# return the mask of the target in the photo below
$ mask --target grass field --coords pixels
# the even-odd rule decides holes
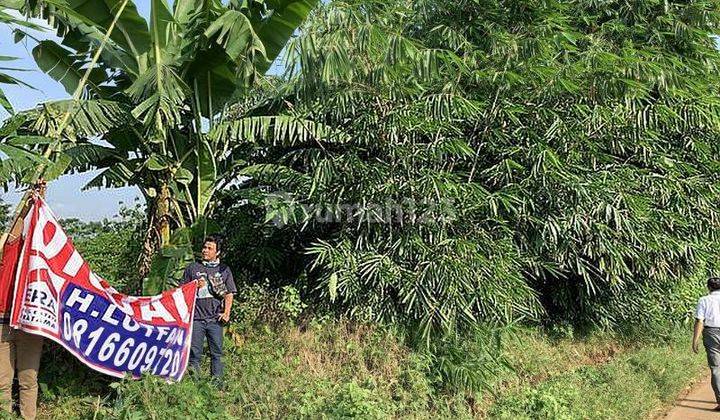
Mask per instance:
[[[704,372],[704,359],[689,352],[688,332],[676,331],[662,338],[641,342],[605,334],[593,334],[585,338],[552,338],[536,329],[521,329],[502,336],[501,355],[491,357],[486,349],[480,348],[488,341],[478,332],[476,339],[453,345],[465,356],[456,360],[411,349],[402,343],[399,332],[341,322],[311,325],[302,331],[296,327],[255,328],[227,335],[226,389],[219,391],[205,379],[186,379],[178,384],[167,384],[154,378],[114,382],[81,366],[61,350],[46,353],[42,375],[41,418],[180,418],[188,415],[198,418],[428,418],[532,418],[536,419],[617,418],[636,419],[647,418],[662,412],[685,386]],[[484,376],[473,382],[464,381],[463,370],[482,369]],[[453,354],[447,347],[440,355]]]

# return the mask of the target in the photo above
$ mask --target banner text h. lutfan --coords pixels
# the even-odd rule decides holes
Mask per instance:
[[[50,210],[41,198],[35,197],[33,206],[24,221],[23,244],[16,277],[11,319],[11,326],[55,340],[90,367],[110,375],[120,377],[128,374],[134,377],[147,373],[175,380],[181,379],[188,363],[193,311],[197,285],[193,282],[153,297],[134,297],[119,293],[103,279],[93,273],[65,234]]]

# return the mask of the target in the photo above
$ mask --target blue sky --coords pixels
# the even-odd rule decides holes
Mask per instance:
[[[118,213],[121,202],[132,204],[136,199],[143,200],[140,193],[135,187],[81,191],[82,186],[93,177],[96,172],[64,176],[48,184],[47,201],[58,217],[69,218],[78,218],[84,220],[99,220],[112,217]],[[16,111],[31,108],[42,102],[69,97],[62,86],[41,71],[35,64],[30,53],[35,43],[31,41],[21,44],[14,44],[11,29],[0,24],[0,50],[3,55],[18,57],[19,60],[12,62],[13,66],[31,70],[23,73],[15,72],[15,76],[27,82],[38,90],[10,85],[1,85]],[[23,192],[10,190],[12,191],[0,193],[3,201],[16,204]],[[149,16],[149,0],[135,0],[139,10],[144,16]],[[54,38],[52,32],[37,33],[38,38],[50,39]],[[0,107],[0,120],[7,118],[8,114]]]

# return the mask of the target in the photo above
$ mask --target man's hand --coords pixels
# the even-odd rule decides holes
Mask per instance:
[[[227,323],[229,321],[230,317],[231,308],[233,300],[233,295],[232,293],[228,293],[224,296],[223,309],[223,313],[219,316],[218,320],[223,323]]]
[[[230,315],[229,311],[224,311],[223,313],[218,316],[218,321],[225,323],[229,322],[230,316]]]
[[[701,339],[704,326],[702,321],[704,320],[696,319],[694,327],[692,342],[692,351],[697,354],[699,351],[699,344]]]

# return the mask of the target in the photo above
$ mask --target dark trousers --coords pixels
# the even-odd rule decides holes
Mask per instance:
[[[216,320],[193,320],[193,327],[189,363],[189,368],[195,371],[199,371],[199,366],[203,351],[204,339],[207,338],[211,362],[211,377],[220,379],[223,374],[222,346],[223,340],[223,329],[221,324]]]
[[[706,327],[703,331],[703,341],[707,356],[708,364],[711,371],[711,383],[717,403],[720,404],[720,328],[714,328]]]

